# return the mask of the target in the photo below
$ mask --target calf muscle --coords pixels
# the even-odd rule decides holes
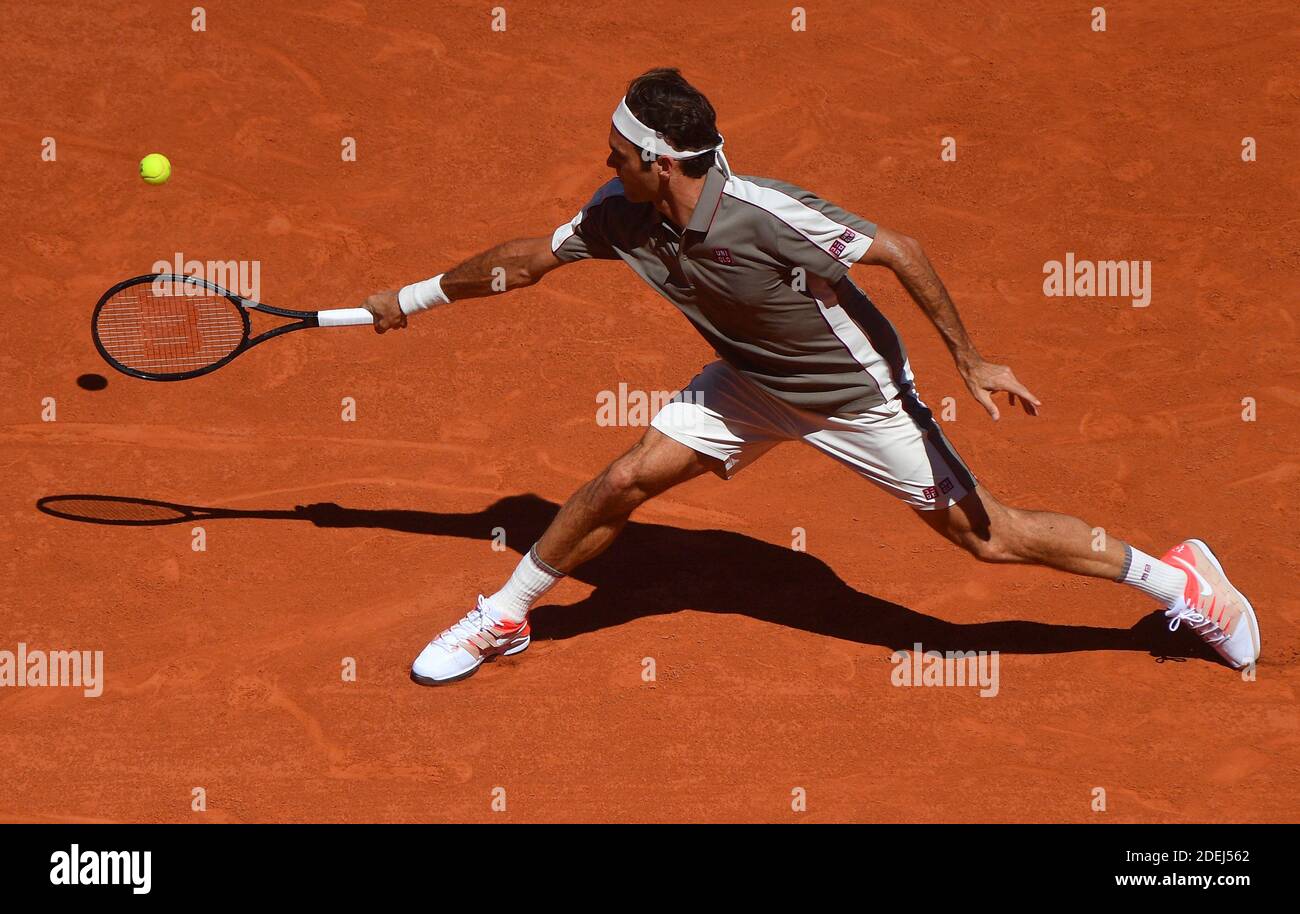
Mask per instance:
[[[652,497],[711,469],[709,459],[651,428],[639,442],[571,496],[536,545],[538,556],[553,568],[567,573],[604,551],[615,539],[635,509]]]

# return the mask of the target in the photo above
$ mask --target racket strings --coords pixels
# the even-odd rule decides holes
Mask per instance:
[[[214,294],[200,286],[177,283],[143,283],[119,290],[104,303],[96,318],[95,333],[104,349],[111,358],[127,368],[155,375],[177,375],[198,371],[223,360],[240,347],[245,335],[244,317],[238,306],[224,296]]]

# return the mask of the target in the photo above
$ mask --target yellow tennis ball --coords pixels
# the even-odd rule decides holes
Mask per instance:
[[[153,185],[159,185],[164,183],[171,177],[171,166],[169,161],[164,155],[157,153],[151,153],[142,159],[139,166],[141,178],[147,183]]]

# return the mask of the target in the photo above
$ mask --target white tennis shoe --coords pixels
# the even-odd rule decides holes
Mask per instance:
[[[484,662],[499,656],[508,656],[522,652],[530,645],[531,631],[527,620],[518,623],[499,622],[491,617],[484,596],[478,595],[476,608],[429,643],[411,665],[411,678],[422,685],[439,685],[457,681],[472,675]]]
[[[1247,598],[1231,584],[1216,556],[1204,542],[1198,539],[1188,539],[1164,554],[1162,561],[1185,572],[1188,580],[1183,594],[1166,610],[1165,615],[1171,619],[1169,629],[1174,632],[1184,623],[1231,666],[1240,669],[1257,661],[1261,650],[1260,630],[1253,608]]]

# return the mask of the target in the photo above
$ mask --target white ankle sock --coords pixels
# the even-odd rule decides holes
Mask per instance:
[[[1124,572],[1118,580],[1123,583],[1128,584],[1155,598],[1167,607],[1183,594],[1187,583],[1187,575],[1184,571],[1144,553],[1130,546],[1126,546],[1126,560]]]
[[[491,615],[500,621],[521,621],[525,619],[534,602],[565,576],[537,558],[535,545],[519,563],[512,575],[501,590],[486,599]]]

